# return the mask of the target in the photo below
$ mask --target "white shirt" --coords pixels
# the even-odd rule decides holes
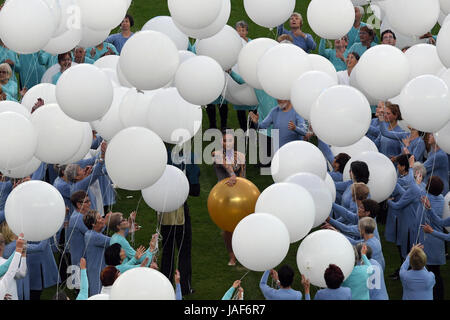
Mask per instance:
[[[338,82],[339,85],[345,85],[350,86],[350,77],[347,70],[345,70],[337,72]]]
[[[26,266],[26,258],[21,258],[21,254],[15,251],[13,259],[5,275],[1,278],[0,283],[0,300],[3,300],[6,294],[10,294],[12,300],[18,300],[17,285],[15,279],[19,279],[25,277],[27,271]],[[0,257],[0,264],[4,263],[8,260]],[[20,262],[20,268],[18,267]]]
[[[104,294],[110,296],[111,291],[112,287],[113,286],[102,286],[102,288],[100,294]]]

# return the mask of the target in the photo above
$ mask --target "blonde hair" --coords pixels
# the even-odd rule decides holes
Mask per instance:
[[[7,244],[14,241],[17,237],[12,231],[9,227],[5,220],[0,226],[0,233],[2,234],[6,244]]]
[[[410,264],[412,269],[415,270],[420,270],[424,268],[426,266],[427,262],[427,257],[425,253],[421,248],[416,247],[411,250],[410,255]]]
[[[2,70],[6,69],[7,73],[9,77],[9,79],[12,75],[12,70],[9,64],[7,63],[4,63],[0,64],[0,70]]]
[[[367,185],[361,182],[357,183],[353,183],[352,188],[352,196],[355,201],[358,200],[362,201],[363,200],[367,199],[367,198],[369,194],[369,189]]]

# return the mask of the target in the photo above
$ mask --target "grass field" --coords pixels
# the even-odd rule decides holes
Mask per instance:
[[[188,201],[192,222],[192,232],[193,236],[192,247],[192,285],[196,292],[184,298],[191,300],[202,300],[207,299],[216,300],[221,298],[235,280],[240,279],[247,273],[246,269],[238,264],[235,268],[227,266],[228,257],[219,228],[210,220],[206,205],[209,192],[217,181],[213,168],[207,165],[201,165],[201,175],[200,179],[201,189],[200,197],[190,197]],[[150,239],[156,228],[156,214],[143,201],[139,201],[141,197],[140,192],[135,192],[119,190],[117,204],[113,210],[123,212],[127,215],[130,211],[138,209],[137,222],[144,228],[136,234],[135,247],[141,244],[147,246]],[[135,26],[133,30],[138,31],[150,18],[160,15],[168,15],[167,0],[134,0],[130,10],[135,20]],[[393,244],[387,243],[382,239],[383,251],[386,261],[386,284],[390,299],[401,299],[402,289],[400,281],[390,280],[387,276],[393,272],[399,265],[399,261],[397,249]],[[249,38],[266,37],[275,38],[274,32],[253,24],[244,12],[242,0],[232,0],[232,12],[228,24],[233,26],[238,20],[246,20],[249,24]],[[245,290],[245,299],[264,299],[259,288],[259,283],[262,273],[250,271],[242,281],[242,285]],[[273,183],[271,176],[259,176],[259,170],[254,166],[249,166],[247,172],[247,178],[256,184],[261,192]],[[296,263],[296,254],[300,242],[291,245],[289,252],[283,263],[287,263],[297,271],[293,288],[302,290],[300,283],[301,278]],[[237,128],[238,124],[235,112],[230,105],[228,127]],[[444,277],[446,287],[450,289],[450,269],[448,264],[441,269],[441,273]],[[297,1],[296,10],[306,17],[306,11],[309,1]],[[44,291],[42,299],[50,299],[56,288],[50,288]],[[208,124],[206,113],[204,112],[203,128],[207,130]],[[379,225],[379,231],[383,239],[384,232],[384,226]],[[304,29],[307,33],[312,33],[306,22]],[[446,291],[446,299],[450,298],[449,290]],[[311,288],[314,296],[315,288]],[[318,44],[319,39],[314,37]]]

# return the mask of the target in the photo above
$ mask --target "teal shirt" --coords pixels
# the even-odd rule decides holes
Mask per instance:
[[[363,46],[361,42],[356,42],[358,43],[354,43],[348,50],[347,56],[348,54],[349,53],[354,52],[358,53],[360,57],[369,49],[365,46]],[[378,43],[372,42],[370,47],[376,46],[377,44]]]
[[[101,58],[108,50],[110,48],[113,52],[115,55],[119,55],[118,51],[117,50],[113,44],[107,42],[103,42],[103,47],[100,51],[97,47],[91,47],[86,49],[86,55],[89,55],[89,58],[93,60],[94,60],[94,62]],[[92,49],[95,49],[95,53],[93,56],[91,53]]]
[[[345,61],[341,59],[336,56],[336,50],[334,49],[328,49],[326,48],[325,39],[321,39],[319,45],[319,54],[324,57],[328,59],[333,65],[335,67],[336,71],[342,71],[347,70],[347,66]],[[346,58],[348,54],[348,53],[347,49],[344,53],[344,58]]]
[[[80,277],[81,275],[80,291],[76,299],[77,300],[87,300],[88,298],[88,289],[89,287],[87,273],[86,269],[81,269],[81,272]]]
[[[38,62],[42,65],[47,69],[58,63],[58,55],[52,55],[49,53],[42,50],[41,50],[38,55]]]
[[[138,262],[133,256],[133,258],[125,262],[125,260],[122,264],[115,266],[117,270],[121,271],[119,272],[122,273],[123,273],[131,269],[132,269],[136,268],[140,266],[140,262]]]
[[[59,72],[53,76],[52,80],[52,84],[56,85],[59,79],[62,74],[63,73]]]
[[[111,245],[117,243],[121,245],[122,249],[124,249],[126,254],[126,257],[123,263],[123,264],[129,262],[127,261],[133,260],[136,253],[136,252],[131,246],[128,241],[124,237],[117,233],[116,233],[111,237],[110,244]],[[138,260],[137,259],[137,263],[142,263],[145,258],[148,257],[149,261],[147,264],[148,267],[150,265],[153,257],[153,253],[149,251],[149,248],[144,255]]]
[[[13,259],[15,251],[10,255],[10,256],[7,261],[0,265],[0,277],[3,277],[6,273]]]
[[[20,76],[20,82],[22,88],[26,87],[26,88],[30,89],[41,82],[42,77],[46,70],[45,67],[38,62],[38,57],[39,53],[34,53],[32,54],[27,54],[23,55],[23,54],[19,55],[19,59],[21,67],[19,72]]]
[[[13,75],[12,75],[11,79],[17,82],[17,78],[15,74],[16,72],[20,72],[21,70],[21,64],[18,56],[17,53],[5,47],[0,46],[0,63],[5,63],[6,60],[11,60],[14,64],[15,65],[11,66],[12,71]]]
[[[231,300],[234,293],[235,289],[234,287],[231,287],[224,295],[221,300]]]
[[[372,267],[370,262],[365,255],[361,255],[365,265],[356,265],[353,270],[349,277],[343,282],[342,286],[347,287],[351,289],[352,296],[352,300],[370,300],[369,289],[367,285],[367,281],[374,271]]]
[[[6,95],[7,100],[14,101],[18,102],[18,87],[17,82],[16,82],[12,79],[15,77],[11,77],[7,84],[3,85],[1,85],[3,91]]]

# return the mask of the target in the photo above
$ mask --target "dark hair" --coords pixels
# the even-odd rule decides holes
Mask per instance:
[[[77,203],[84,201],[85,198],[89,196],[88,195],[85,191],[80,190],[75,192],[71,195],[70,200],[75,209],[77,208]]]
[[[369,261],[372,257],[373,252],[372,248],[368,245],[366,243],[367,250],[366,255],[367,259],[369,259]],[[359,255],[361,255],[361,251],[363,244],[364,243],[360,242],[356,244],[356,250],[358,251]]]
[[[440,177],[437,176],[433,176],[429,178],[426,188],[431,195],[437,196],[441,194],[444,188],[444,185]]]
[[[133,27],[134,25],[134,20],[132,16],[130,14],[126,14],[126,17],[125,15],[124,19],[127,18],[128,18],[128,19],[130,23],[130,27]]]
[[[360,28],[360,32],[363,31],[363,32],[367,32],[368,34],[372,39],[372,41],[374,40],[375,36],[374,30],[368,27],[368,26],[364,26]]]
[[[350,54],[354,56],[357,61],[359,61],[360,57],[360,55],[356,52],[353,51],[349,53],[350,56]]]
[[[409,160],[409,155],[405,154],[404,154],[397,156],[395,159],[397,163],[401,166],[405,167],[406,172],[407,171],[410,169]]]
[[[369,180],[369,175],[370,175],[368,167],[366,163],[362,161],[355,161],[351,163],[350,168],[354,178],[357,182],[361,182],[367,184]]]
[[[236,30],[238,27],[245,28],[248,32],[248,25],[246,21],[242,20],[240,21],[238,21],[235,26]]]
[[[396,116],[397,116],[397,120],[403,120],[400,109],[399,105],[391,103],[392,102],[387,101],[385,104],[385,107],[389,108],[392,113]]]
[[[117,243],[112,244],[112,245],[105,249],[105,253],[104,254],[105,258],[105,262],[107,265],[116,266],[121,264],[120,253],[121,249],[121,245]]]
[[[342,271],[338,266],[334,264],[330,264],[328,268],[325,271],[324,276],[327,287],[331,289],[335,289],[339,288],[344,280],[344,275]]]
[[[119,272],[115,266],[107,266],[101,271],[100,278],[103,287],[104,286],[112,286],[117,277]]]
[[[58,54],[58,63],[62,62],[65,56],[68,55],[72,58],[71,52],[69,51],[70,52],[66,52],[64,53]]]
[[[344,153],[339,153],[335,158],[336,163],[339,164],[339,172],[342,173],[344,172],[345,166],[350,159],[351,158],[348,154]]]
[[[278,271],[278,275],[281,286],[286,288],[292,285],[294,278],[294,273],[293,269],[289,266],[287,265],[283,265]]]
[[[62,178],[64,176],[64,172],[66,167],[66,165],[60,165],[54,164],[53,167],[56,172],[57,172],[58,176]]]
[[[52,300],[69,300],[67,294],[62,290],[60,291],[58,291],[52,298]]]
[[[386,30],[385,31],[381,33],[381,39],[383,39],[384,35],[389,33],[392,34],[394,39],[396,40],[396,36],[394,32],[392,30],[388,29]]]
[[[84,223],[89,230],[92,230],[94,225],[96,222],[97,211],[93,210],[89,210],[87,214],[84,215],[83,220]]]
[[[379,204],[375,201],[371,199],[366,199],[361,201],[365,211],[369,211],[370,213],[369,215],[370,217],[375,219],[377,216],[380,210],[380,208]]]

